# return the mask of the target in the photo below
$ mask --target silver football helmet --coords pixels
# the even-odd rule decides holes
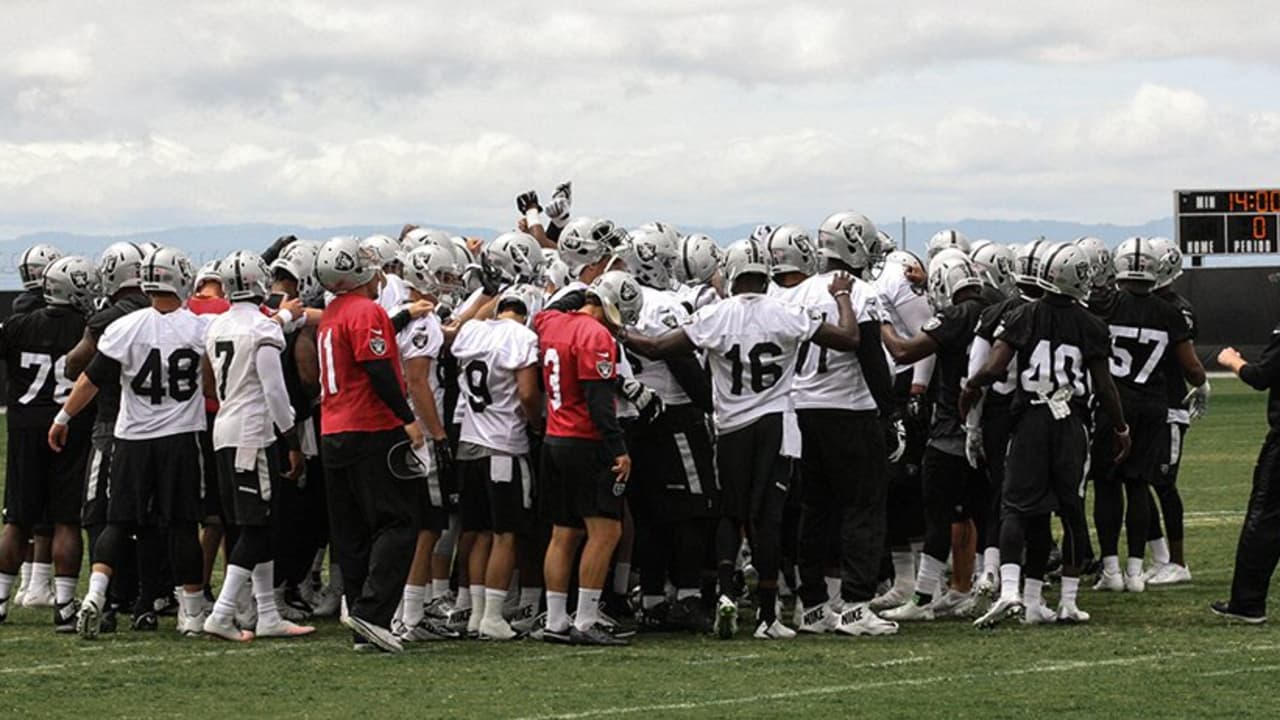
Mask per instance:
[[[505,283],[541,282],[541,269],[544,262],[540,247],[532,236],[521,232],[508,232],[499,236],[486,246],[482,252],[483,262],[496,270]]]
[[[370,250],[377,259],[380,269],[386,270],[402,263],[401,247],[396,241],[385,235],[371,235],[360,240],[361,246]]]
[[[223,280],[220,270],[220,260],[213,260],[202,265],[196,272],[195,283],[194,287],[197,291],[207,281],[211,280],[222,284]]]
[[[1049,248],[1040,264],[1039,275],[1041,286],[1048,292],[1066,296],[1078,302],[1084,303],[1091,291],[1091,277],[1092,273],[1087,252],[1073,243],[1055,243]]]
[[[34,290],[41,287],[43,274],[48,266],[63,256],[60,250],[48,244],[36,244],[26,249],[21,256],[18,269],[23,288],[27,290]]]
[[[423,294],[435,297],[438,303],[450,307],[456,307],[465,292],[461,278],[462,273],[450,248],[427,243],[407,253],[404,261],[403,278],[410,287]]]
[[[427,228],[416,228],[407,233],[400,244],[400,248],[403,253],[407,253],[426,244],[448,245],[451,241],[450,234],[442,230]]]
[[[953,253],[941,253],[930,261],[928,276],[928,294],[930,303],[937,312],[953,305],[955,293],[966,288],[980,288],[983,281],[968,258],[960,252]]]
[[[316,261],[321,243],[309,240],[296,240],[283,250],[279,256],[269,266],[274,278],[278,274],[286,275],[297,283],[299,298],[307,305],[318,304],[323,298],[324,288],[320,285],[316,275]]]
[[[550,248],[543,248],[542,252],[545,264],[545,269],[544,273],[546,282],[558,289],[567,285],[572,279],[570,275],[568,266],[561,260],[558,251]]]
[[[786,224],[774,228],[765,240],[764,245],[770,256],[772,274],[796,272],[809,276],[818,271],[818,252],[808,232],[796,225]]]
[[[534,316],[541,311],[546,296],[542,288],[528,284],[518,284],[505,289],[499,296],[495,310],[499,314],[510,307],[525,316],[525,324],[531,327]]]
[[[987,240],[978,240],[973,244],[970,259],[986,284],[1008,296],[1016,291],[1014,279],[1015,253],[1006,246]]]
[[[953,229],[947,229],[934,234],[928,242],[927,251],[930,260],[944,249],[951,248],[957,249],[968,255],[972,249],[969,239],[963,234]]]
[[[335,294],[347,293],[367,284],[375,278],[380,268],[379,259],[375,257],[370,249],[362,248],[358,238],[351,236],[339,236],[326,241],[320,248],[317,254],[315,264],[315,277],[324,289]]]
[[[609,220],[586,217],[577,217],[570,220],[560,234],[557,244],[561,259],[569,267],[574,278],[578,277],[583,268],[596,263],[610,256],[624,241],[626,235]]]
[[[629,246],[630,252],[626,260],[628,269],[641,284],[658,289],[666,289],[670,288],[679,252],[679,239],[677,234],[667,226],[661,226],[657,223],[650,223],[629,232]]]
[[[250,301],[259,303],[266,299],[270,290],[271,270],[258,254],[243,250],[232,253],[219,263],[220,278],[227,299],[232,302]]]
[[[66,256],[59,258],[42,268],[42,283],[44,300],[49,305],[68,305],[85,315],[92,312],[101,291],[100,276],[97,268],[88,259],[78,256]]]
[[[721,269],[730,290],[732,290],[737,279],[743,275],[752,274],[762,275],[767,279],[771,274],[770,257],[759,242],[751,239],[744,239],[731,244],[725,251],[721,265]]]
[[[1094,288],[1108,288],[1114,286],[1115,276],[1115,269],[1111,252],[1101,239],[1090,236],[1084,236],[1076,239],[1074,243],[1084,251],[1091,267],[1091,283]]]
[[[723,252],[716,242],[706,234],[691,234],[681,240],[679,257],[675,266],[675,274],[678,281],[687,284],[708,284],[722,263]]]
[[[1150,243],[1160,262],[1157,272],[1156,289],[1161,289],[1169,286],[1181,276],[1183,271],[1182,264],[1182,254],[1180,249],[1174,241],[1169,238],[1160,236],[1150,238]]]
[[[638,322],[643,303],[643,296],[640,286],[632,275],[624,271],[609,271],[597,278],[588,289],[588,293],[598,298],[609,322],[617,327],[633,325]]]
[[[1121,243],[1113,257],[1116,279],[1121,280],[1155,283],[1162,261],[1150,239],[1139,237],[1130,237]]]
[[[139,287],[146,293],[171,293],[184,302],[190,297],[194,285],[195,271],[187,256],[179,249],[167,246],[158,248],[145,256],[142,262]]]
[[[119,290],[139,287],[141,264],[144,255],[138,246],[129,242],[119,242],[111,245],[104,251],[100,259],[98,268],[105,297],[112,298]]]
[[[1040,279],[1040,265],[1046,251],[1052,244],[1041,238],[1016,247],[1015,251],[1014,274],[1014,280],[1017,285],[1044,288]]]
[[[820,226],[818,234],[818,253],[824,257],[839,260],[854,270],[869,268],[876,264],[884,253],[878,230],[868,217],[854,212],[838,212],[827,217]]]

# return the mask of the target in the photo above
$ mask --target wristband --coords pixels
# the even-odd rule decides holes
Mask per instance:
[[[60,409],[54,420],[54,424],[62,426],[68,425],[73,416],[67,413],[65,409]]]
[[[536,206],[526,211],[524,216],[528,227],[532,227],[534,225],[541,224],[540,211]]]
[[[851,295],[851,291],[847,290],[841,290],[832,294],[833,298],[848,297]]]
[[[277,313],[277,317],[281,317],[281,325],[287,326],[294,320],[293,316],[290,310],[286,309],[280,309]]]

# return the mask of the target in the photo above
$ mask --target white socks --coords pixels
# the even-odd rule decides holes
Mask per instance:
[[[105,597],[110,581],[110,576],[100,572],[91,572],[88,592],[85,597],[86,601],[91,599],[95,601],[99,608],[105,608],[106,599]]]
[[[1104,556],[1102,559],[1104,572],[1112,574],[1120,574],[1120,568],[1118,556],[1113,555],[1111,556]]]
[[[1012,563],[1009,563],[1000,565],[1001,599],[1017,599],[1019,595],[1019,589],[1021,578],[1021,569],[1020,565]]]
[[[1162,537],[1155,540],[1151,540],[1147,544],[1152,556],[1153,561],[1158,565],[1169,564],[1171,557],[1168,542],[1166,537]]]
[[[1075,606],[1079,587],[1079,577],[1068,577],[1064,576],[1061,580],[1061,589],[1060,606]]]
[[[471,602],[471,614],[468,623],[468,632],[478,631],[479,625],[485,611],[486,604],[485,585],[474,584],[469,586],[469,594]]]
[[[403,608],[401,618],[404,625],[411,629],[417,626],[422,621],[426,591],[426,587],[405,584],[403,592]]]
[[[602,593],[602,589],[592,589],[580,588],[578,595],[578,599],[576,611],[575,627],[580,631],[586,631],[599,620],[599,602]]]
[[[14,575],[5,573],[0,573],[0,602],[7,601],[9,598],[12,587],[16,578]]]
[[[565,632],[569,626],[569,617],[567,611],[567,593],[547,590],[547,608],[546,629],[556,632]]]
[[[30,579],[31,587],[47,588],[51,583],[53,575],[53,568],[52,563],[33,562]]]
[[[282,621],[276,602],[274,583],[274,561],[267,561],[258,564],[252,569],[251,580],[253,595],[256,602],[258,623],[268,625]]]
[[[30,584],[32,573],[32,562],[23,561],[20,567],[20,587],[25,588],[30,586]]]
[[[204,598],[202,590],[189,591],[184,588],[180,593],[180,605],[183,613],[186,617],[193,618],[200,616],[202,614]]]
[[[945,568],[945,562],[934,558],[926,554],[921,554],[920,565],[916,586],[916,592],[933,597],[937,597],[940,589],[942,574]]]
[[[895,575],[894,588],[904,592],[912,591],[916,572],[915,563],[915,553],[911,551],[892,551],[891,556]]]
[[[1043,597],[1042,593],[1044,581],[1031,578],[1027,578],[1024,583],[1023,596],[1024,605],[1028,607],[1035,607],[1043,604]]]
[[[1129,557],[1127,560],[1126,574],[1135,576],[1143,574],[1143,558],[1139,557]]]
[[[484,607],[483,620],[491,622],[504,622],[503,608],[507,594],[506,590],[495,588],[485,588],[483,603]]]
[[[74,600],[77,581],[77,577],[70,576],[66,577],[57,575],[54,579],[55,593],[55,602],[60,605]]]
[[[449,592],[449,581],[448,577],[443,579],[433,579],[431,582],[431,590],[432,596],[438,598],[443,597]]]
[[[999,577],[1000,557],[999,547],[989,547],[984,549],[982,556],[982,562],[980,566],[984,574],[989,574]]]
[[[220,619],[226,619],[234,616],[241,587],[250,579],[251,573],[248,569],[230,563],[227,567],[223,583],[213,608],[212,615]]]
[[[826,588],[828,602],[834,601],[835,599],[840,597],[841,583],[841,577],[824,577]]]

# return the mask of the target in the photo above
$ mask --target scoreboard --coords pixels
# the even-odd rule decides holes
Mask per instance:
[[[1174,193],[1175,221],[1178,244],[1184,255],[1193,256],[1232,254],[1268,254],[1280,251],[1280,189],[1247,189],[1243,190],[1179,190]]]

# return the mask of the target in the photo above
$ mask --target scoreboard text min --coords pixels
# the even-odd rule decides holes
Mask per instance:
[[[1195,256],[1230,254],[1261,254],[1276,253],[1280,248],[1278,233],[1280,217],[1280,189],[1251,189],[1247,190],[1175,190],[1175,214],[1177,241],[1184,255]]]

